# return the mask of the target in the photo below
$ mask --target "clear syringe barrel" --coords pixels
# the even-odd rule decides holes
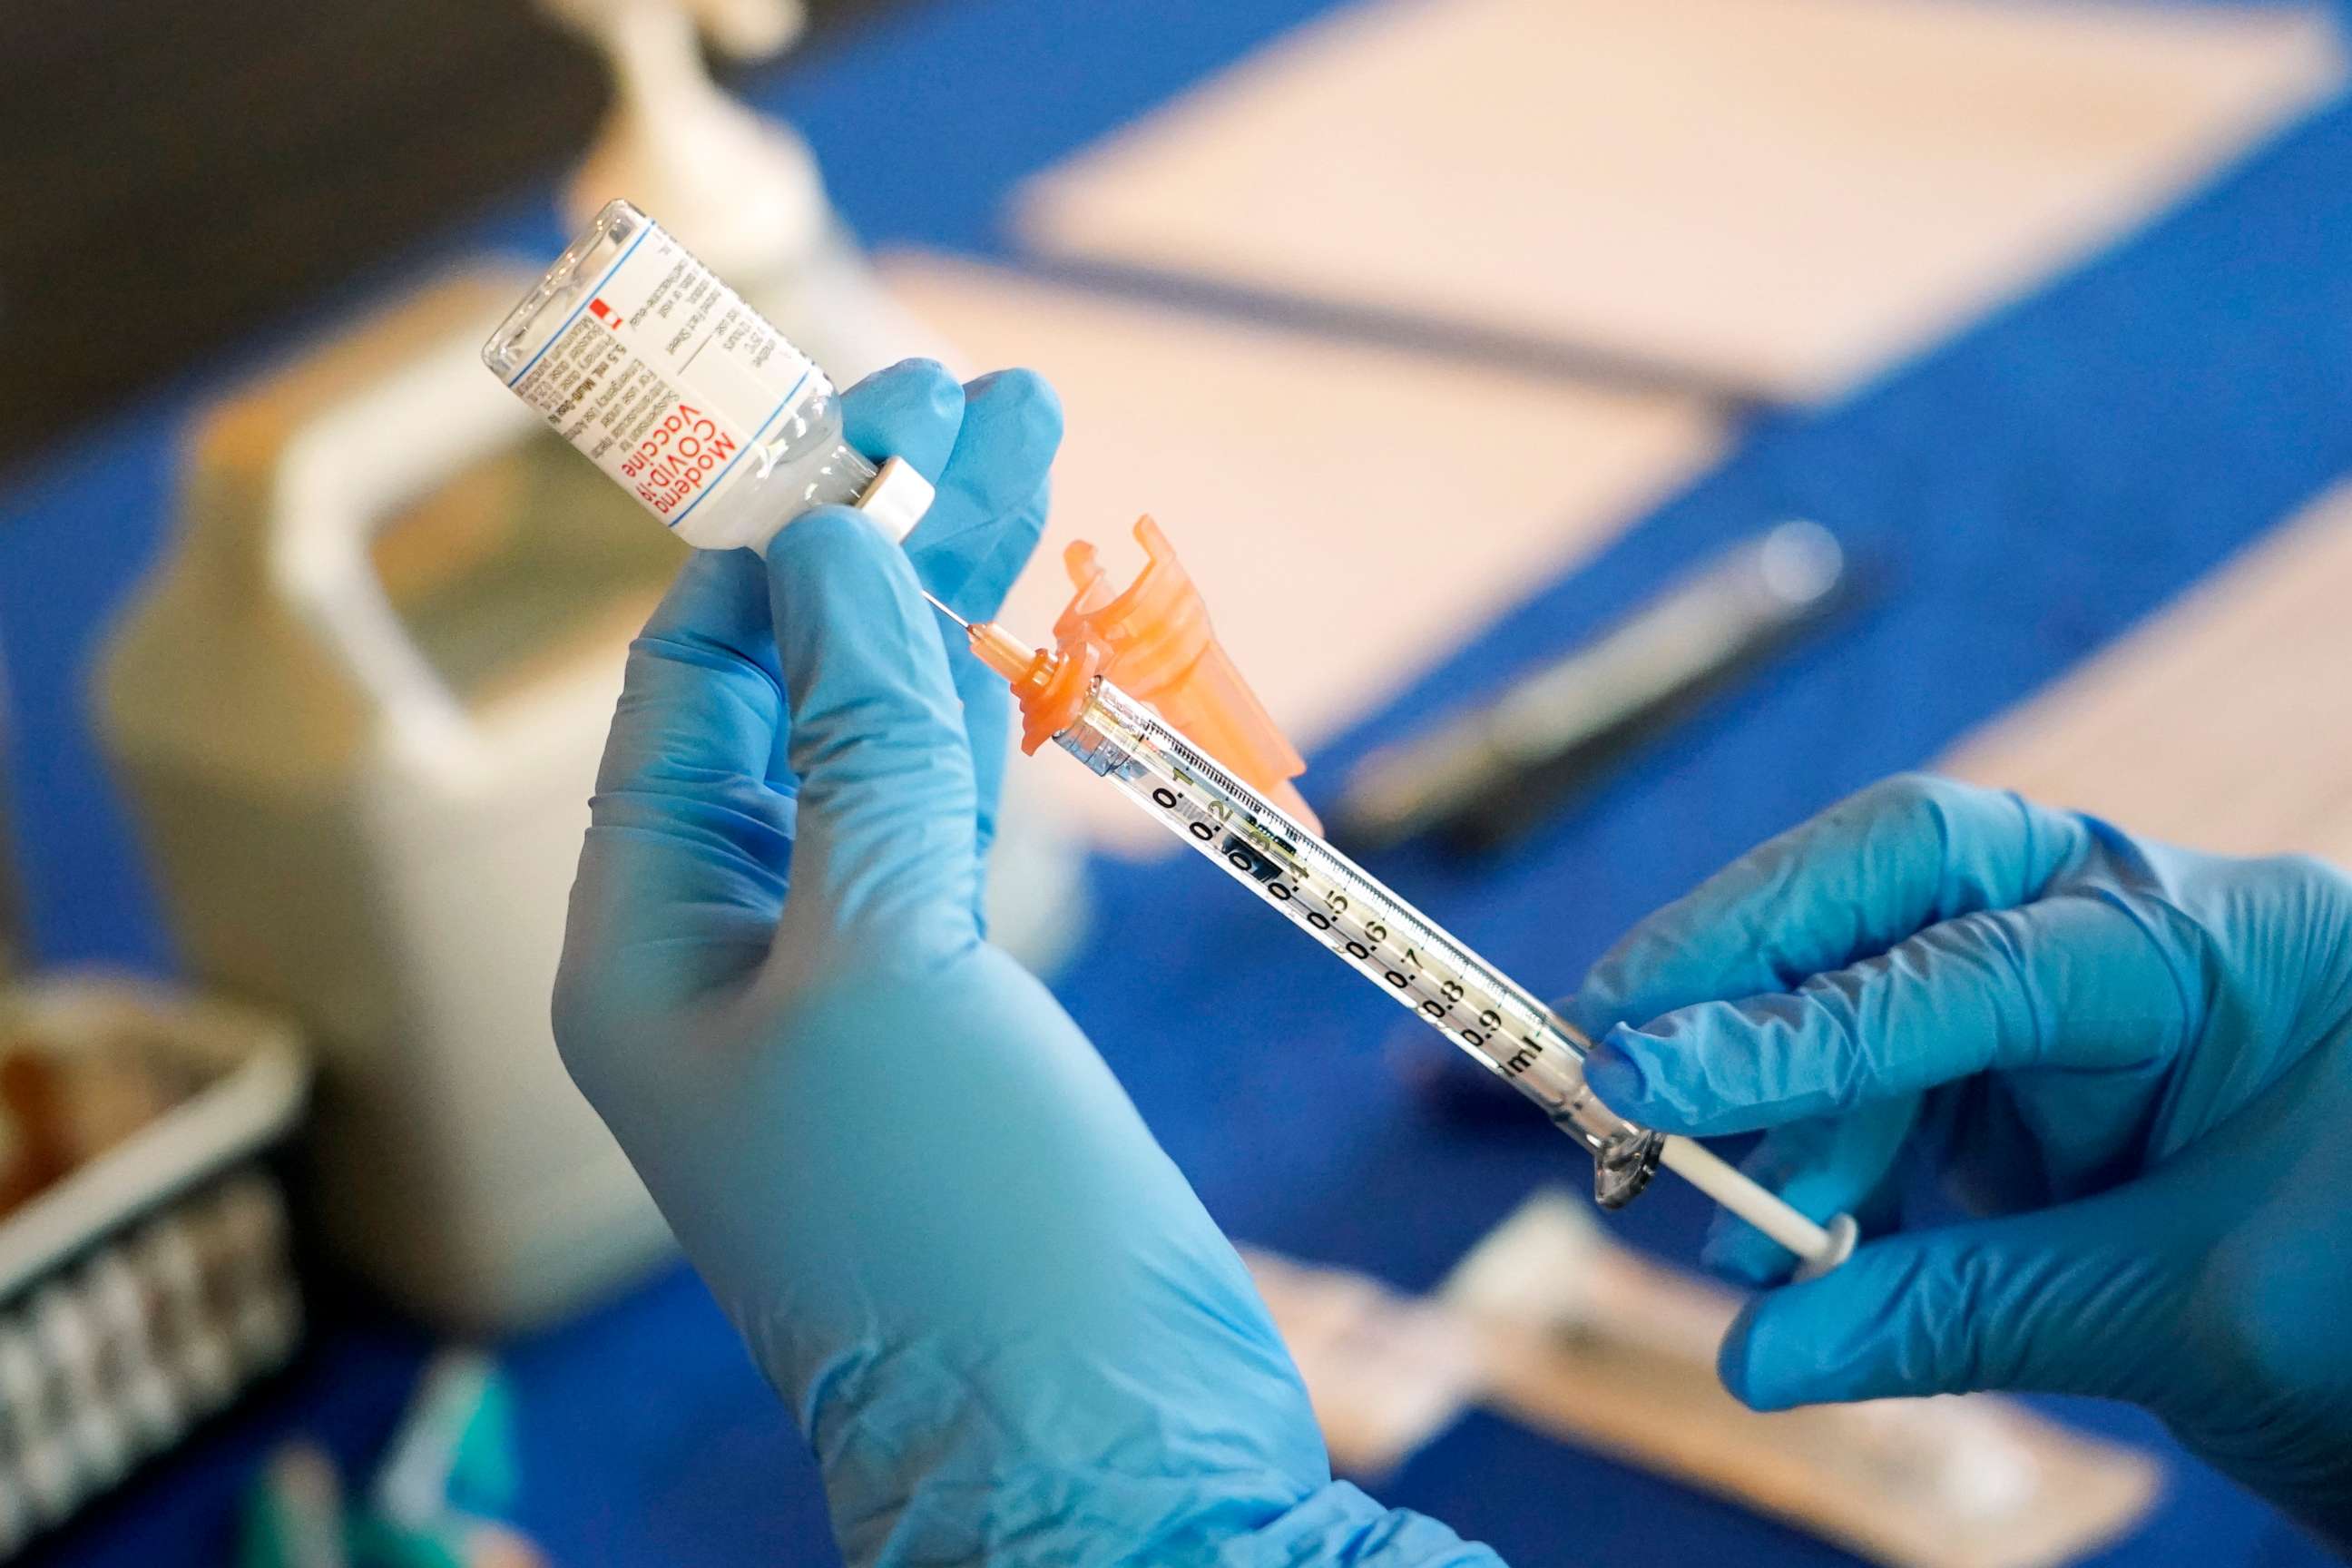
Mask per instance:
[[[1554,1124],[1583,1144],[1596,1163],[1596,1200],[1607,1208],[1622,1205],[1639,1193],[1657,1166],[1668,1139],[1616,1116],[1588,1089],[1580,1063],[1589,1043],[1538,1000],[1450,937],[1428,918],[1194,748],[1142,704],[1098,679],[1076,719],[1055,736],[1055,742],[1355,969],[1536,1103]]]

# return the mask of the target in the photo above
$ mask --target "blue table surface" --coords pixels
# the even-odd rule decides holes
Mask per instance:
[[[1473,867],[1408,850],[1376,865],[1490,956],[1530,982],[1565,989],[1619,929],[1735,853],[1876,775],[1927,761],[1961,732],[2051,679],[2220,565],[2352,466],[2352,103],[2326,105],[2140,234],[1829,409],[1760,414],[1728,458],[1569,577],[1536,594],[1315,758],[1309,795],[1365,751],[1592,633],[1692,560],[1770,520],[1811,515],[1845,537],[1873,584],[1856,613],[1683,729],[1509,860]],[[1096,938],[1061,989],[1215,1215],[1239,1237],[1424,1289],[1529,1189],[1585,1173],[1546,1128],[1448,1123],[1402,1089],[1378,1056],[1392,1010],[1339,969],[1265,937],[1266,915],[1192,865],[1101,865],[1093,873],[1100,900],[1154,900],[1164,916]],[[387,262],[381,275],[87,432],[0,497],[0,654],[8,676],[18,846],[41,960],[173,970],[152,894],[81,712],[84,680],[110,616],[163,537],[189,412],[226,381],[423,267],[490,245],[541,258],[562,240],[546,192],[534,192]],[[807,131],[848,219],[869,238],[1003,255],[1002,199],[1017,180],[1321,8],[1317,0],[1231,0],[1179,7],[1135,0],[981,0],[913,6],[799,58],[756,93]],[[502,1346],[520,1394],[524,1522],[563,1563],[834,1563],[812,1462],[705,1291],[677,1271],[575,1322]],[[1686,1557],[1790,1565],[1848,1561],[1801,1535],[1476,1415],[1419,1455],[1382,1495],[1440,1514],[1523,1565]],[[271,1441],[307,1430],[356,1465],[389,1433],[427,1339],[366,1304],[331,1307],[299,1367],[50,1542],[43,1556],[89,1565],[209,1561],[226,1552],[236,1486]],[[2163,1504],[2144,1530],[2095,1561],[2286,1567],[2319,1554],[2219,1478],[2177,1458]],[[1637,1244],[1687,1258],[1705,1217],[1696,1197],[1668,1183],[1616,1222]],[[2131,1411],[2068,1403],[2065,1417],[2169,1451],[2161,1431]]]

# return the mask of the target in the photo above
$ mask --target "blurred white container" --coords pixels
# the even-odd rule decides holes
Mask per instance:
[[[501,272],[441,285],[220,406],[194,435],[178,546],[150,578],[105,654],[98,691],[104,740],[131,784],[186,966],[214,987],[289,1013],[310,1031],[321,1058],[315,1183],[331,1243],[352,1265],[412,1309],[452,1327],[501,1328],[543,1320],[634,1276],[664,1253],[667,1232],[618,1149],[565,1076],[550,1037],[549,998],[591,785],[629,640],[680,553],[480,372],[478,341],[529,279]]]
[[[548,1320],[632,1280],[668,1252],[668,1232],[623,1155],[562,1070],[549,1026],[549,998],[597,762],[618,692],[626,648],[685,551],[480,368],[478,344],[532,276],[501,271],[454,279],[222,404],[192,436],[179,538],[110,641],[96,689],[100,732],[131,788],[185,967],[217,991],[266,1004],[300,1022],[320,1058],[313,1205],[347,1263],[414,1310],[453,1329],[503,1329]],[[1051,962],[1077,931],[1078,847],[1017,790],[1009,792],[989,905],[996,940],[1034,966]]]
[[[947,343],[885,289],[833,209],[814,154],[793,128],[758,113],[718,87],[705,68],[700,38],[742,60],[779,56],[798,37],[805,16],[799,0],[541,0],[541,9],[586,37],[605,57],[615,93],[594,143],[569,183],[563,199],[568,229],[579,231],[613,198],[626,198],[654,217],[843,386],[908,356],[952,362]]]

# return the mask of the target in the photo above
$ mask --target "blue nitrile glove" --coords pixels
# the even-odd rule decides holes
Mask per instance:
[[[1726,1340],[1721,1370],[1730,1390],[1755,1407],[1987,1388],[2071,1392],[2129,1400],[2157,1412],[2193,1450],[2315,1527],[2340,1551],[2352,1542],[2352,880],[2310,859],[2231,860],[2136,841],[2103,822],[1939,780],[1905,777],[1876,785],[1756,851],[1642,924],[1595,967],[1570,1013],[1605,1038],[1586,1067],[1591,1086],[1622,1114],[1667,1131],[1706,1135],[1771,1127],[1748,1169],[1813,1216],[1855,1212],[1865,1244],[1835,1273],[1759,1297]],[[1932,1160],[1980,1218],[1931,1228],[1901,1229],[1898,1191],[1913,1157]],[[1756,1283],[1785,1276],[1790,1258],[1756,1232],[1724,1217],[1709,1247],[1713,1262]]]
[[[573,898],[554,1016],[562,1055],[816,1448],[840,1544],[852,1563],[1494,1564],[1493,1554],[1330,1479],[1323,1444],[1295,1369],[1239,1260],[1085,1038],[1039,983],[982,937],[981,876],[1006,743],[1006,689],[959,647],[950,656],[917,575],[969,617],[992,615],[1039,533],[1060,414],[1045,384],[1019,371],[959,386],[935,365],[902,364],[847,394],[850,439],[936,478],[939,499],[900,552],[854,512],[830,508],[791,523],[767,550],[696,555],[633,649]]]

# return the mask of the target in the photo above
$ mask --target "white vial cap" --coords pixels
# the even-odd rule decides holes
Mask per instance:
[[[901,458],[891,458],[881,468],[855,506],[892,542],[901,543],[927,511],[936,494],[934,486]]]

